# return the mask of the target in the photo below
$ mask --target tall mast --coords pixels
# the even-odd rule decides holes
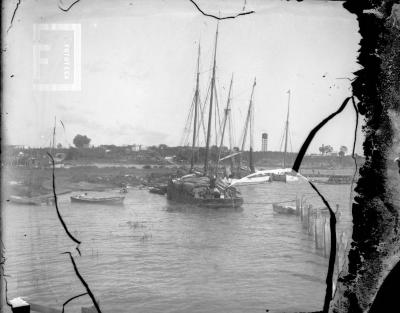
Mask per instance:
[[[254,165],[253,162],[253,132],[254,124],[253,126],[254,120],[254,112],[253,97],[254,91],[256,84],[256,77],[254,80],[253,87],[251,95],[250,104],[251,109],[250,114],[250,121],[249,119],[250,125],[250,140],[249,159],[249,165],[251,173],[254,173],[255,171]]]
[[[225,111],[224,119],[223,124],[222,132],[221,137],[219,149],[218,160],[217,164],[219,164],[219,161],[221,156],[221,152],[223,144],[224,137],[226,125],[230,111],[231,93],[232,86],[233,82],[233,73],[232,75],[229,90],[228,94],[227,105]]]
[[[194,112],[193,132],[192,151],[191,162],[191,166],[190,170],[192,171],[194,167],[195,146],[196,144],[197,118],[198,112],[199,92],[199,77],[200,73],[199,69],[200,55],[200,44],[199,42],[198,51],[197,67],[196,84],[196,88],[194,98],[195,96],[194,103],[194,107],[195,105]]]
[[[288,137],[289,125],[289,112],[290,100],[291,92],[289,88],[288,93],[288,101],[287,116],[285,128],[285,137],[284,154],[284,162],[283,167],[286,168],[287,150]]]
[[[218,31],[218,30],[218,23],[216,32],[215,41],[214,55],[213,66],[211,83],[210,98],[209,112],[208,123],[207,133],[206,144],[205,157],[204,170],[204,174],[207,175],[208,167],[208,160],[209,148],[210,140],[211,128],[212,120],[213,100],[213,96],[215,81],[216,58],[217,47]]]
[[[246,118],[244,131],[243,135],[243,139],[241,149],[241,151],[243,151],[245,146],[249,124],[252,132],[252,128],[250,120],[251,120],[252,114],[252,102],[254,91],[254,89],[256,84],[256,80],[255,78],[253,85],[250,100],[249,104]],[[250,142],[250,146],[252,146],[252,142]]]

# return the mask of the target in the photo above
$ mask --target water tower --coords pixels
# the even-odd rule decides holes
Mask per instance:
[[[262,133],[262,146],[261,148],[262,152],[266,152],[268,147],[268,134],[266,133]]]

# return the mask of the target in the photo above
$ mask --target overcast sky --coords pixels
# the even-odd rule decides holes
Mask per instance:
[[[3,43],[5,74],[3,101],[5,113],[3,117],[6,143],[34,146],[45,146],[49,144],[55,116],[65,124],[65,130],[57,123],[57,141],[64,145],[71,144],[74,136],[79,133],[92,138],[92,144],[155,144],[180,145],[186,119],[194,93],[197,51],[197,45],[201,41],[201,94],[204,99],[209,81],[214,37],[217,24],[216,20],[201,15],[189,0],[151,1],[125,1],[81,0],[66,13],[60,10],[54,0],[22,0],[11,27]],[[225,106],[230,78],[234,72],[232,105],[237,139],[242,131],[253,79],[257,77],[254,100],[255,108],[255,150],[261,149],[261,132],[269,133],[269,150],[279,150],[285,121],[288,89],[292,91],[290,127],[292,140],[291,151],[297,151],[310,130],[324,117],[336,110],[345,98],[351,95],[350,81],[344,77],[351,78],[359,66],[356,61],[360,38],[356,18],[344,9],[341,2],[309,1],[247,1],[245,10],[256,10],[253,14],[219,22],[219,38],[217,56],[217,85],[220,106]],[[33,24],[79,24],[81,28],[81,41],[79,46],[81,53],[81,88],[71,91],[46,91],[34,90],[33,70],[37,60],[33,55],[34,39]],[[317,152],[322,143],[332,145],[336,151],[341,145],[352,146],[355,116],[350,107],[334,120],[317,135],[308,152]],[[221,16],[242,11],[244,1],[215,1],[197,0],[198,5],[205,11]],[[3,28],[8,28],[16,1],[8,1]],[[63,68],[61,63],[53,65],[40,64],[42,72],[58,75],[57,68]],[[48,38],[57,45],[62,35]],[[50,49],[47,53],[49,57],[61,51]],[[357,151],[361,152],[360,139]]]

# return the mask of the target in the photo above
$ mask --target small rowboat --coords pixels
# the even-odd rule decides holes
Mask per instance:
[[[285,205],[281,205],[274,203],[273,206],[273,211],[276,213],[280,214],[293,215],[297,215],[298,213],[298,209],[297,211],[296,206]]]
[[[149,192],[154,194],[165,195],[167,192],[167,186],[154,186],[149,188]]]
[[[13,203],[19,204],[30,205],[41,205],[41,200],[38,198],[33,198],[17,196],[12,195],[9,197],[9,201]]]
[[[79,195],[75,196],[70,196],[71,202],[85,203],[90,204],[101,204],[118,205],[122,204],[125,198],[125,196],[120,195],[122,196],[101,197],[93,197],[85,195]]]

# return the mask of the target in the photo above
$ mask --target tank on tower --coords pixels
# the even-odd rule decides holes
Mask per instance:
[[[262,146],[261,148],[262,152],[266,152],[268,147],[268,134],[266,133],[262,133]]]

